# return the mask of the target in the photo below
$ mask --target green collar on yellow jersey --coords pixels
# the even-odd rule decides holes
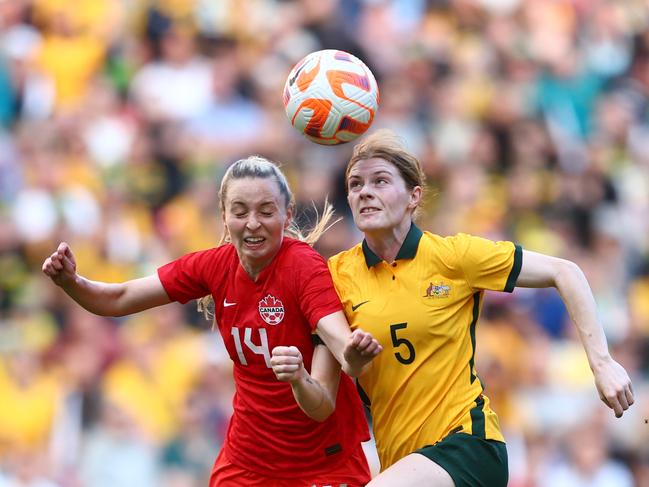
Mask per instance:
[[[404,241],[395,258],[395,260],[402,259],[412,259],[415,257],[421,237],[422,237],[423,233],[413,222]],[[362,248],[367,267],[369,268],[377,264],[383,260],[375,254],[369,247],[365,239],[362,241]]]

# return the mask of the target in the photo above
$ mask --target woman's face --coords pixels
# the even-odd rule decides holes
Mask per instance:
[[[348,201],[357,227],[363,232],[388,231],[400,226],[409,225],[412,217],[412,213],[419,203],[422,189],[418,186],[411,190],[407,188],[404,180],[397,168],[392,163],[380,158],[372,158],[364,160],[360,160],[353,165],[347,179]]]
[[[270,263],[279,250],[282,242],[284,231],[290,223],[291,216],[291,208],[286,209],[285,197],[281,193],[278,183],[274,179],[268,178],[244,178],[231,180],[228,184],[225,197],[223,217],[225,226],[242,264],[246,271],[255,275]]]

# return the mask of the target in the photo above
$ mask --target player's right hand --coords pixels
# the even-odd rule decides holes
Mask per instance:
[[[54,283],[62,287],[69,283],[73,282],[76,277],[76,262],[73,254],[68,244],[61,241],[56,251],[49,256],[44,262],[42,266],[42,270],[44,274],[51,278]]]
[[[362,368],[373,360],[383,349],[382,345],[369,333],[357,327],[351,334],[343,352],[344,357],[348,364],[359,374]]]
[[[278,380],[286,382],[294,382],[300,380],[306,372],[303,363],[303,358],[298,348],[294,346],[278,346],[272,349],[272,355],[270,360],[271,366]]]

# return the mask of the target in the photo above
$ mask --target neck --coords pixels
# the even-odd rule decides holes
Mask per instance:
[[[256,281],[262,271],[269,265],[270,265],[279,252],[281,245],[273,254],[262,261],[260,260],[255,260],[247,259],[246,257],[239,254],[239,260],[241,265],[251,279],[251,280]]]
[[[410,228],[412,221],[409,219],[392,228],[373,231],[365,232],[365,239],[370,249],[379,257],[386,262],[391,263],[395,260],[396,256],[401,248]]]
[[[266,265],[260,266],[252,265],[243,261],[240,261],[243,268],[248,275],[250,277],[252,281],[256,281],[259,275],[265,266]]]

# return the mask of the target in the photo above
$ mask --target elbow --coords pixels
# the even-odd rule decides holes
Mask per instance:
[[[575,263],[569,260],[557,258],[555,277],[555,284],[562,280],[576,276],[583,277],[583,272],[579,266]]]
[[[333,410],[327,414],[320,416],[317,418],[314,419],[319,422],[323,422],[327,420],[331,415],[333,412]]]
[[[314,412],[308,413],[309,417],[314,420],[319,422],[323,422],[327,420],[333,413],[336,407],[330,403],[325,404],[320,408]]]
[[[119,318],[127,315],[128,313],[115,307],[106,306],[102,307],[90,306],[83,306],[85,310],[89,312],[98,316],[112,318]]]
[[[114,305],[105,311],[104,316],[115,318],[119,318],[130,315],[138,310],[132,309],[128,309],[127,307]]]
[[[110,318],[120,318],[131,314],[128,310],[117,308],[119,307],[99,307],[101,308],[93,307],[85,307],[83,308],[91,313],[100,316]]]
[[[311,409],[306,409],[304,405],[298,401],[300,407],[307,416],[316,421],[320,422],[324,422],[331,416],[335,409],[335,400],[328,393],[324,393],[322,400],[318,406]]]

